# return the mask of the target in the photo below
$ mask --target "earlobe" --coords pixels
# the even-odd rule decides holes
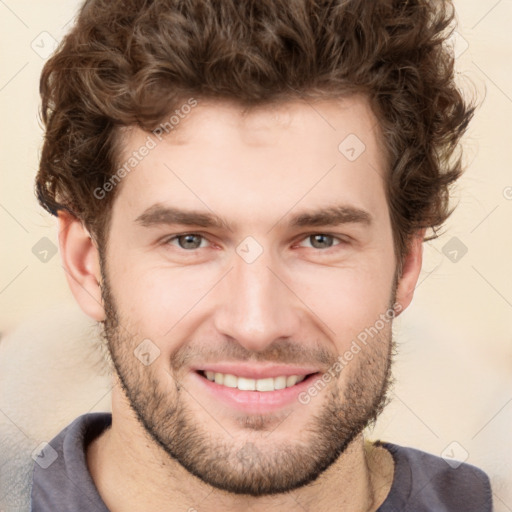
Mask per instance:
[[[99,322],[105,319],[104,309],[102,304],[100,263],[98,250],[87,230],[79,219],[67,212],[61,210],[58,217],[59,243],[62,261],[70,289],[81,308],[87,315]]]
[[[395,311],[397,316],[407,308],[412,301],[414,293],[420,273],[422,265],[423,247],[423,242],[425,234],[425,230],[420,230],[411,240],[408,251],[403,261],[402,272],[397,284],[395,305]]]

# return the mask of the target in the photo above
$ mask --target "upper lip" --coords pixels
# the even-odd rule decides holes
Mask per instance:
[[[258,379],[295,375],[302,376],[319,372],[318,368],[310,367],[305,367],[285,365],[255,365],[240,363],[218,363],[216,364],[208,364],[195,368],[195,371],[212,371],[216,373],[231,374],[240,377]]]

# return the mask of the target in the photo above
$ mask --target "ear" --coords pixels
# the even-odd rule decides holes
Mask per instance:
[[[71,214],[65,211],[59,211],[58,217],[59,237],[59,243],[62,261],[68,283],[72,293],[82,310],[89,316],[99,322],[105,319],[100,286],[101,278],[99,254],[96,245],[81,221]]]
[[[425,233],[424,229],[414,234],[410,242],[408,250],[403,260],[402,272],[398,279],[395,302],[396,304],[395,310],[397,316],[408,307],[412,300],[422,266],[423,244]]]

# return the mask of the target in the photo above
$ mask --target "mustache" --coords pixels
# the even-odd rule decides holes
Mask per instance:
[[[171,355],[171,367],[176,371],[182,368],[199,363],[237,362],[274,363],[305,365],[315,364],[322,368],[328,369],[336,362],[338,355],[335,351],[330,351],[317,343],[307,345],[303,342],[287,340],[277,340],[263,350],[257,352],[248,350],[234,340],[228,341],[224,345],[216,346],[209,343],[188,344],[178,347]]]

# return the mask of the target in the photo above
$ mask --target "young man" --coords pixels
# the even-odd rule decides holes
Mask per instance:
[[[492,509],[489,480],[481,470],[464,463],[454,470],[440,458],[410,448],[364,441],[362,430],[378,416],[385,403],[393,347],[392,320],[410,304],[420,271],[425,230],[439,227],[448,216],[448,188],[461,173],[461,164],[453,155],[472,114],[453,82],[453,58],[446,44],[453,15],[449,2],[421,0],[337,1],[113,1],[86,1],[71,32],[44,68],[41,84],[46,135],[37,182],[38,198],[59,220],[61,254],[71,290],[84,311],[102,324],[113,369],[112,414],[87,414],[77,419],[49,443],[59,456],[47,469],[35,466],[32,495],[33,511],[161,511],[316,510],[377,511],[419,510],[484,512]]]

